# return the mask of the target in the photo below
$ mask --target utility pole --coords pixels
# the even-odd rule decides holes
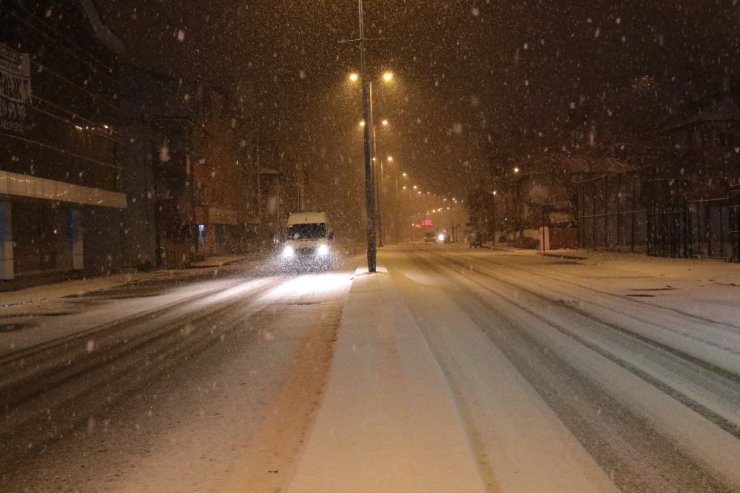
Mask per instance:
[[[373,186],[373,174],[372,157],[370,141],[370,134],[372,122],[370,120],[370,103],[368,83],[366,75],[366,61],[365,63],[366,52],[364,32],[363,9],[363,4],[362,0],[358,0],[359,20],[359,38],[361,61],[360,73],[362,88],[364,124],[364,152],[365,184],[367,227],[367,248],[368,272],[376,273],[376,257],[377,253],[375,221],[375,202]]]
[[[370,125],[372,129],[371,140],[371,162],[373,169],[373,180],[375,197],[376,227],[376,233],[379,247],[384,247],[383,241],[384,237],[382,227],[381,188],[383,183],[382,166],[382,160],[378,158],[377,145],[377,131],[374,120],[374,107],[373,84],[371,80],[368,84],[369,90],[369,111]]]

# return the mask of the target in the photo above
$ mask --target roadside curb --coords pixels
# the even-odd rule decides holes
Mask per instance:
[[[241,255],[243,256],[223,257],[210,257],[203,260],[192,262],[187,266],[190,268],[198,269],[203,268],[218,267],[231,264],[236,263],[243,260],[249,259],[251,255]]]
[[[581,255],[579,255],[564,253],[546,252],[538,251],[537,254],[541,256],[557,258],[572,260],[588,260],[589,257]]]

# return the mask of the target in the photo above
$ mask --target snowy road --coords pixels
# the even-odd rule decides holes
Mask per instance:
[[[292,461],[313,414],[329,363],[344,298],[350,285],[351,271],[324,272],[301,275],[278,275],[247,265],[220,269],[220,275],[159,276],[110,289],[60,299],[36,306],[19,305],[29,315],[5,317],[6,324],[17,329],[0,333],[0,405],[4,415],[0,425],[0,491],[236,491],[241,484],[253,484],[257,491],[269,491],[283,479],[277,473],[254,476],[259,472],[285,469]]]
[[[574,491],[556,484],[559,479],[565,480],[576,455],[568,454],[553,433],[574,439],[622,491],[723,491],[740,489],[740,294],[738,286],[712,286],[714,297],[701,304],[702,281],[666,279],[663,270],[650,263],[638,274],[577,262],[504,252],[476,253],[426,248],[411,253],[391,252],[384,258],[458,398],[470,436],[474,436],[481,462],[487,464],[498,488],[504,491]],[[531,417],[547,406],[542,430]]]
[[[350,263],[334,272],[279,276],[248,263],[221,269],[219,275],[154,276],[138,282],[36,305],[6,307],[0,333],[0,403],[5,417],[0,424],[0,491],[499,491],[503,492],[562,491],[740,491],[740,269],[734,265],[617,256],[583,261],[545,257],[523,252],[470,250],[440,245],[415,245],[382,250],[378,275],[356,275]]]

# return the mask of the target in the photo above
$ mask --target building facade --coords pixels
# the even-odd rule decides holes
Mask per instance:
[[[101,25],[90,2],[49,1],[43,4],[28,2],[1,2],[0,7],[0,182],[0,279],[75,272],[106,273],[121,267],[120,213],[127,208],[127,198],[122,189],[123,166],[120,157],[123,134],[119,124],[118,82],[115,69],[116,53],[121,47],[116,38]]]
[[[132,67],[124,69],[122,100],[124,127],[128,144],[123,151],[128,168],[124,180],[131,199],[125,215],[123,232],[127,246],[126,263],[139,268],[150,267],[180,268],[193,261],[208,256],[244,253],[255,245],[259,231],[260,183],[255,178],[257,167],[247,156],[250,127],[238,105],[234,105],[226,93],[200,82],[177,79]]]

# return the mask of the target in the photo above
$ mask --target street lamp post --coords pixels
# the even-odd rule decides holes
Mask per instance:
[[[363,107],[364,125],[364,157],[366,208],[367,222],[367,248],[368,272],[372,273],[376,272],[376,258],[377,254],[375,222],[375,203],[373,185],[371,149],[370,144],[370,126],[372,122],[370,120],[370,97],[366,72],[366,64],[365,59],[366,53],[364,33],[363,12],[363,4],[362,0],[358,0],[359,33],[360,37],[359,42],[360,46],[361,66],[360,74],[362,86]]]
[[[382,208],[384,177],[383,160],[376,157],[377,155],[377,131],[374,119],[374,106],[373,85],[372,81],[369,81],[369,112],[372,129],[371,161],[374,167],[375,201],[378,246],[383,248],[385,236],[383,226],[383,217]],[[387,83],[393,80],[393,76],[392,72],[385,72],[382,79]],[[380,122],[383,127],[387,127],[389,123],[388,119],[384,119]]]
[[[496,205],[495,198],[496,200],[497,191],[493,189],[492,194],[493,198],[492,203],[492,214],[493,218],[492,231],[493,236],[492,241],[492,245],[495,246],[496,242]]]
[[[375,206],[377,231],[376,233],[379,247],[383,247],[382,215],[381,202],[382,172],[382,162],[377,159],[377,134],[374,119],[373,83],[370,80],[368,84],[369,90],[369,112],[370,124],[372,128],[371,159],[371,163],[373,167],[373,178],[375,198]],[[384,120],[382,124],[387,125],[387,120]]]
[[[350,73],[349,80],[354,83],[358,81],[362,76],[363,90],[363,102],[367,94],[369,110],[360,124],[364,127],[369,124],[370,140],[370,159],[372,171],[372,179],[374,194],[374,208],[375,214],[374,219],[376,227],[375,234],[378,242],[378,246],[382,247],[384,242],[384,231],[382,227],[382,223],[383,215],[382,211],[383,177],[383,161],[377,158],[377,129],[374,118],[374,106],[375,100],[373,82],[368,80],[365,87],[365,76],[355,73]],[[385,83],[389,83],[393,81],[394,77],[393,72],[387,71],[382,74],[382,79]],[[383,127],[388,127],[390,123],[387,119],[383,119],[379,124]],[[364,91],[367,86],[367,92]]]

